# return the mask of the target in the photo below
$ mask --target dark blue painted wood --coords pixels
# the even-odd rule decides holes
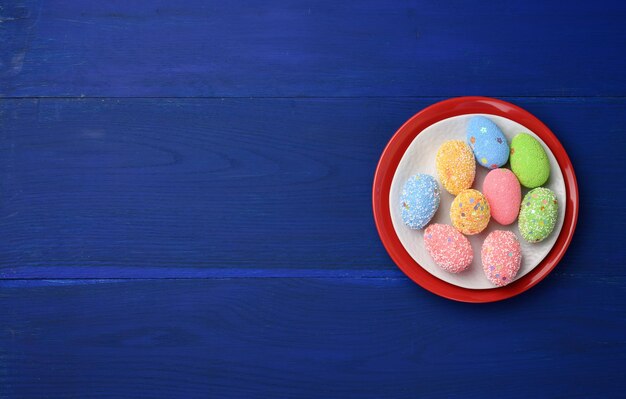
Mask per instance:
[[[0,276],[14,278],[71,278],[275,276],[342,276],[353,270],[364,276],[399,276],[379,241],[371,214],[371,185],[378,158],[388,138],[410,116],[436,99],[203,99],[169,100],[156,99],[90,100],[1,100],[0,109],[6,124],[0,133],[0,178],[1,200],[0,237]],[[624,251],[615,249],[615,241],[599,230],[620,231],[626,224],[622,203],[626,190],[623,184],[623,150],[626,146],[626,129],[622,121],[626,110],[625,99],[513,99],[509,99],[541,117],[559,136],[577,168],[582,201],[580,225],[568,257],[559,270],[605,276],[624,275]],[[589,268],[601,258],[602,267]]]
[[[623,397],[626,354],[626,253],[620,239],[626,225],[623,151],[626,147],[625,2],[603,0],[578,4],[537,0],[482,3],[454,1],[253,1],[249,2],[171,1],[0,0],[0,167],[0,398],[348,398]],[[370,189],[377,160],[390,135],[412,114],[447,95],[497,95],[528,109],[552,128],[566,148],[577,170],[582,205],[577,232],[564,260],[546,280],[525,294],[502,303],[474,306],[443,300],[410,283],[389,260],[375,232],[370,209]]]
[[[0,396],[20,398],[151,397],[332,398],[549,397],[585,398],[592,397],[623,397],[624,383],[622,365],[626,355],[624,299],[626,293],[624,276],[611,279],[550,276],[543,284],[524,295],[505,302],[480,306],[456,303],[437,298],[404,279],[265,279],[114,281],[64,281],[29,283],[0,282]]]
[[[619,0],[602,0],[564,3],[557,0],[471,2],[454,0],[436,1],[298,1],[268,0],[211,2],[206,0],[74,1],[4,0],[0,9],[0,28],[7,39],[0,40],[0,96],[422,96],[453,96],[464,95],[519,96],[626,95],[626,59],[622,56],[626,43],[626,3]]]
[[[528,293],[505,302],[478,306],[452,302],[433,296],[404,279],[263,279],[115,281],[64,281],[29,283],[0,282],[0,397],[13,398],[304,398],[457,398],[516,397],[623,398],[626,318],[626,281],[623,276],[609,279],[552,276]]]

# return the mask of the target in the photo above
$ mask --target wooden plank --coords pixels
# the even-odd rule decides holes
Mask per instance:
[[[626,356],[625,278],[604,279],[552,276],[528,293],[505,302],[478,306],[456,303],[433,296],[404,279],[235,279],[216,280],[56,281],[0,282],[0,398],[95,397],[136,398],[206,397],[285,398],[345,398],[536,397],[601,398],[620,397],[626,387],[622,367]]]
[[[194,0],[173,3],[169,0],[44,2],[39,0],[3,1],[0,10],[0,33],[7,39],[0,41],[0,96],[403,96],[452,96],[473,94],[495,96],[626,96],[626,58],[621,55],[626,45],[623,29],[626,18],[626,2],[615,0],[567,3],[539,0],[516,2],[478,3],[453,0],[427,2],[409,1],[350,1],[320,0],[313,2],[265,0],[223,2]]]
[[[92,99],[2,100],[0,106],[4,126],[0,130],[0,278],[72,278],[282,276],[343,276],[357,269],[362,276],[400,276],[380,243],[371,214],[371,185],[376,164],[387,140],[409,116],[436,100],[428,99],[124,99]],[[624,252],[615,250],[613,239],[597,231],[622,231],[626,224],[622,203],[624,197],[622,152],[626,145],[626,133],[622,118],[626,109],[626,99],[511,99],[543,119],[562,140],[577,170],[583,204],[578,231],[562,267],[569,272],[624,276]],[[600,260],[602,267],[588,268]]]

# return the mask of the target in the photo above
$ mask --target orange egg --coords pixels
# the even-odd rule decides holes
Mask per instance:
[[[451,140],[443,143],[438,150],[436,156],[436,167],[438,176],[444,188],[451,194],[456,195],[462,190],[470,188],[474,182],[476,165],[474,155],[470,147],[464,141],[458,140]]]
[[[466,235],[471,235],[478,234],[486,228],[490,219],[490,209],[489,204],[484,196],[477,190],[471,189],[467,189],[460,192],[456,197],[452,203],[450,211],[450,216],[453,226],[462,233]]]

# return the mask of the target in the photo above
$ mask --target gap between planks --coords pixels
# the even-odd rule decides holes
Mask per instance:
[[[461,95],[457,96],[424,96],[400,95],[396,96],[392,95],[388,96],[88,96],[82,95],[80,96],[0,96],[0,100],[34,100],[38,99],[43,100],[49,99],[54,100],[113,99],[163,99],[167,100],[206,99],[212,100],[219,99],[223,100],[236,99],[342,99],[444,99],[462,97]],[[537,96],[482,95],[468,94],[465,96],[480,96],[504,99],[530,99],[549,100],[568,99],[593,100],[612,99],[617,100],[626,99],[626,95],[616,96]]]

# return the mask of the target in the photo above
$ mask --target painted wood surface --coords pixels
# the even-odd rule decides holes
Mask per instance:
[[[311,279],[272,278],[185,280],[84,281],[0,282],[0,391],[5,397],[26,398],[173,398],[233,398],[416,398],[552,397],[556,398],[623,397],[623,360],[626,355],[624,298],[626,294],[625,277],[593,278],[570,276],[550,276],[529,293],[505,302],[478,306],[453,302],[431,295],[405,279],[337,278]]]
[[[433,1],[337,1],[333,0],[301,1],[266,0],[213,2],[203,0],[73,1],[3,0],[0,10],[0,28],[8,40],[0,40],[0,96],[398,96],[448,96],[471,95],[504,96],[623,96],[626,92],[625,34],[626,2],[613,0],[563,2],[558,0],[471,2],[455,0]]]
[[[0,398],[353,398],[623,397],[626,385],[622,369],[626,356],[626,251],[621,241],[626,224],[623,151],[626,147],[626,56],[626,2],[602,0],[592,2],[522,1],[481,2],[446,1],[175,1],[0,0]],[[389,137],[408,117],[438,100],[457,95],[492,95],[520,105],[544,121],[557,134],[575,165],[582,205],[575,237],[564,259],[547,279],[528,292],[505,302],[478,306],[455,303],[430,294],[406,279],[389,259],[378,239],[371,215],[371,187],[375,165]]]
[[[0,134],[0,179],[3,213],[0,224],[0,276],[14,278],[137,278],[251,276],[297,276],[358,275],[377,276],[400,275],[380,244],[371,213],[371,186],[377,161],[387,140],[408,117],[436,100],[428,99],[41,99],[3,100],[0,105],[5,125]],[[613,240],[596,232],[603,228],[617,232],[626,222],[621,202],[626,195],[623,179],[623,151],[626,146],[625,99],[510,99],[537,115],[556,132],[574,162],[584,207],[580,215],[581,230],[577,233],[563,269],[590,274],[588,266],[600,258],[607,263],[592,273],[602,275],[624,274],[624,251],[615,251]],[[609,196],[609,182],[615,183]]]

